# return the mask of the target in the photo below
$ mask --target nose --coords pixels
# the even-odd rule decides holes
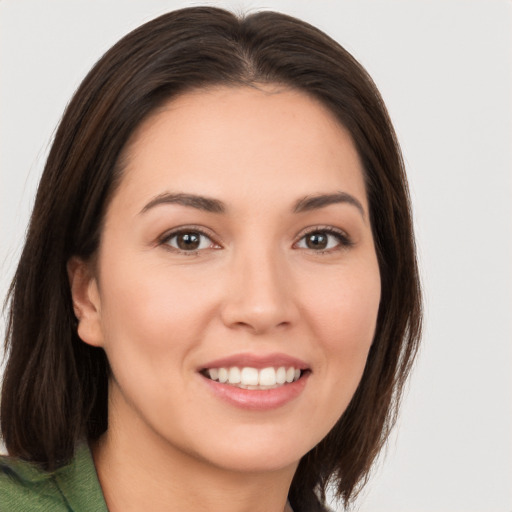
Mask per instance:
[[[285,259],[269,251],[237,255],[233,264],[221,313],[224,324],[230,328],[244,329],[254,334],[261,334],[292,326],[297,320],[299,316],[291,273]]]

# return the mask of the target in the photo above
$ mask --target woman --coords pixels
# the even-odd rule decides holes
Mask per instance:
[[[191,8],[163,15],[127,35],[100,60],[79,87],[60,124],[40,184],[25,247],[12,285],[7,364],[2,392],[2,435],[10,456],[2,460],[1,510],[202,510],[323,511],[328,483],[347,505],[356,496],[394,421],[400,394],[417,349],[420,329],[420,296],[406,180],[398,144],[380,95],[364,70],[345,50],[316,28],[281,14],[263,12],[240,18],[216,8]]]

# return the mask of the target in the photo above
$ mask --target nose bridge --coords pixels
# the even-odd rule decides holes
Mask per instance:
[[[290,273],[284,256],[275,245],[261,244],[257,247],[252,246],[245,250],[240,247],[235,252],[230,281],[223,313],[225,323],[231,326],[243,326],[255,332],[263,332],[276,327],[292,324],[295,320],[293,298],[291,291]]]

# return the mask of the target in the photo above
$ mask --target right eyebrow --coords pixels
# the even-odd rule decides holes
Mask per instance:
[[[296,202],[293,212],[298,213],[323,208],[332,204],[346,203],[356,207],[360,214],[365,220],[365,211],[363,206],[357,198],[345,192],[340,191],[335,193],[314,195],[305,197]]]
[[[215,199],[193,194],[179,193],[164,193],[155,197],[146,204],[140,212],[140,214],[144,213],[153,208],[159,205],[170,204],[178,204],[184,206],[190,207],[209,212],[216,213],[224,213],[226,209],[225,205],[222,201]]]

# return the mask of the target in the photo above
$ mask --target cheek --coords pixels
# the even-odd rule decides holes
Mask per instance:
[[[160,368],[162,359],[176,360],[176,356],[180,353],[180,359],[200,341],[200,334],[202,327],[210,319],[213,309],[211,296],[213,292],[207,289],[197,290],[200,283],[196,277],[183,272],[179,279],[165,268],[159,265],[142,265],[126,262],[116,266],[110,266],[110,271],[103,279],[105,285],[102,297],[102,313],[105,348],[114,370],[116,359],[126,359],[131,357],[138,364],[145,360],[154,366],[155,371]]]
[[[380,277],[377,264],[366,265],[360,271],[352,265],[346,272],[339,269],[335,272],[330,271],[328,276],[317,275],[316,287],[304,295],[302,316],[313,329],[310,334],[317,348],[314,373],[310,376],[315,381],[314,395],[314,408],[309,419],[304,419],[304,428],[318,433],[317,442],[329,432],[346,410],[360,382],[374,335],[380,299]]]
[[[349,350],[357,350],[371,343],[375,329],[381,293],[379,271],[375,264],[361,271],[342,272],[337,276],[332,276],[324,281],[324,286],[309,295],[309,310],[313,321],[324,333],[323,340],[335,351],[342,348]]]
[[[344,275],[340,274],[336,279],[332,278],[326,283],[321,293],[310,294],[308,312],[311,324],[315,326],[315,338],[322,347],[323,353],[322,369],[329,377],[326,382],[330,387],[330,395],[335,389],[334,395],[340,398],[342,405],[346,406],[357,386],[364,370],[368,353],[374,338],[381,293],[379,272],[376,262],[360,272],[355,270]],[[344,390],[340,395],[338,390]]]

